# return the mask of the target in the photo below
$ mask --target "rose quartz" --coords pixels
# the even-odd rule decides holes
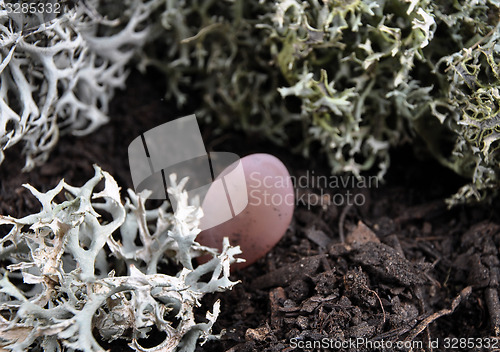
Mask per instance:
[[[246,184],[246,190],[240,187],[239,192],[246,192],[248,197],[248,203],[242,212],[231,219],[216,226],[203,231],[198,235],[197,240],[202,245],[221,249],[222,239],[228,237],[231,245],[239,245],[243,253],[241,256],[246,259],[245,263],[236,264],[236,268],[243,268],[253,263],[270,251],[273,247],[282,237],[286,231],[291,221],[295,202],[293,185],[286,167],[278,158],[268,154],[254,154],[244,157],[240,161],[243,168]],[[210,187],[202,204],[205,214],[217,212],[216,204],[220,204],[219,195]],[[228,173],[226,168],[217,179]],[[209,258],[200,258],[199,263],[205,262]]]

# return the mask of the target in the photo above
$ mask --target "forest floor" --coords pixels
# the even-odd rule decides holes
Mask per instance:
[[[196,351],[319,351],[328,350],[351,351],[447,351],[482,351],[500,349],[500,305],[498,297],[500,232],[500,203],[497,199],[493,204],[447,208],[444,200],[467,182],[428,158],[418,158],[411,148],[404,146],[392,153],[391,166],[384,182],[360,183],[344,178],[345,186],[299,188],[298,194],[304,195],[298,203],[290,227],[278,245],[264,258],[247,268],[233,273],[232,280],[242,280],[232,291],[207,296],[203,303],[211,304],[217,299],[222,300],[221,313],[213,332],[222,334],[220,339],[207,342]],[[117,93],[110,111],[110,123],[87,137],[63,136],[46,164],[28,173],[21,173],[24,161],[18,149],[6,151],[6,161],[0,167],[0,214],[20,217],[40,209],[37,200],[21,184],[28,183],[43,191],[53,188],[61,178],[74,185],[80,185],[94,175],[94,162],[113,175],[122,189],[132,188],[127,152],[129,143],[142,133],[167,121],[183,115],[162,99],[163,90],[153,74],[143,76],[133,73],[125,91]],[[295,178],[304,175],[329,176],[327,165],[321,156],[307,159],[289,153],[289,149],[278,147],[252,136],[231,132],[223,137],[212,138],[210,126],[202,126],[203,137],[209,150],[230,151],[242,156],[257,152],[266,152],[280,157]],[[111,351],[125,350],[126,345],[117,344]]]

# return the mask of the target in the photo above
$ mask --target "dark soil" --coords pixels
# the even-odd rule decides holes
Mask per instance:
[[[411,350],[396,347],[398,342],[414,343],[412,351],[476,351],[500,349],[500,343],[494,339],[500,335],[500,306],[498,294],[500,233],[499,203],[447,209],[444,200],[466,182],[431,160],[420,160],[408,146],[393,151],[391,167],[384,184],[360,185],[322,189],[315,187],[297,189],[300,201],[289,229],[281,241],[267,256],[248,268],[233,274],[233,280],[242,280],[232,291],[206,297],[205,302],[209,307],[217,298],[222,301],[222,312],[213,331],[221,334],[221,339],[207,342],[196,351],[311,351],[334,350],[356,351],[393,350]],[[81,138],[65,135],[44,166],[27,173],[20,173],[24,162],[19,150],[9,150],[0,171],[0,214],[19,217],[38,210],[38,201],[21,185],[27,182],[41,190],[52,189],[62,177],[70,184],[80,185],[94,175],[92,164],[96,163],[112,174],[123,189],[132,187],[128,163],[127,149],[130,142],[141,133],[162,123],[188,114],[193,111],[178,111],[162,99],[163,88],[153,73],[143,77],[134,72],[125,91],[119,92],[113,103],[110,123],[89,136]],[[213,136],[211,126],[201,126],[208,149],[236,152],[241,156],[255,152],[266,152],[280,157],[295,177],[315,171],[315,175],[329,175],[325,161],[319,156],[308,160],[289,154],[288,149],[276,147],[254,136],[244,136],[235,132],[220,136]],[[343,200],[357,198],[360,204],[349,206]],[[320,200],[333,205],[316,205]],[[125,350],[124,344],[112,349]]]

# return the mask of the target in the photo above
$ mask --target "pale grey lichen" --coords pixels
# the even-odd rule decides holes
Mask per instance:
[[[178,208],[174,215],[166,211],[168,203],[152,210],[146,210],[145,203],[149,191],[137,194],[129,190],[129,198],[122,204],[118,185],[109,174],[95,166],[95,176],[81,187],[73,187],[62,181],[53,190],[43,193],[25,185],[40,201],[42,208],[39,213],[16,219],[9,216],[0,216],[0,228],[11,227],[0,241],[0,349],[20,352],[37,347],[47,351],[79,350],[88,352],[105,351],[98,341],[128,340],[131,348],[137,351],[193,351],[198,340],[205,341],[212,338],[211,329],[220,311],[219,300],[207,314],[204,322],[193,312],[201,305],[200,301],[205,294],[231,289],[236,283],[229,280],[230,263],[241,260],[233,257],[240,253],[239,247],[231,247],[226,238],[220,255],[215,250],[201,246],[195,241],[202,212],[199,206],[188,203],[187,194],[183,189],[186,180],[176,183],[175,176],[171,176],[170,194],[178,202]],[[164,333],[163,341],[153,348],[142,347],[141,340],[150,337],[152,331]],[[210,254],[212,259],[194,269],[192,261],[194,257]],[[175,276],[161,272],[171,265],[180,269]],[[104,180],[103,190],[96,193],[95,188]],[[67,200],[60,200],[64,193]]]
[[[0,164],[4,157],[3,151],[22,141],[26,159],[25,169],[28,170],[44,162],[57,142],[61,132],[70,132],[76,135],[88,134],[108,121],[107,114],[109,102],[116,88],[123,88],[127,75],[126,66],[137,49],[142,46],[149,32],[145,23],[154,4],[137,1],[126,1],[120,7],[120,12],[109,14],[113,20],[101,18],[96,10],[105,2],[97,0],[78,2],[72,9],[64,2],[57,17],[47,21],[36,17],[41,14],[26,14],[24,19],[13,15],[7,1],[0,0]],[[30,28],[30,23],[38,23]]]

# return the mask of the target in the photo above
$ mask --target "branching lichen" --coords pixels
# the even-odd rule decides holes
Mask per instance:
[[[0,283],[0,347],[14,351],[25,351],[34,346],[42,347],[46,351],[78,350],[85,351],[105,351],[98,341],[129,340],[131,348],[137,351],[193,351],[199,338],[204,341],[213,337],[210,330],[219,313],[220,303],[216,302],[204,321],[199,321],[194,312],[204,294],[231,289],[236,283],[229,280],[229,266],[240,252],[239,247],[230,247],[226,238],[221,254],[195,243],[201,212],[199,206],[188,204],[187,194],[183,189],[186,179],[177,184],[175,176],[171,176],[170,192],[179,205],[175,215],[166,212],[167,203],[154,210],[146,210],[147,191],[137,194],[129,190],[129,197],[124,206],[120,199],[119,187],[109,174],[96,167],[96,175],[82,187],[73,187],[62,181],[52,190],[42,193],[27,185],[43,206],[40,212],[20,219],[0,215],[0,224],[11,229],[0,241],[1,278]],[[139,343],[149,336],[153,328],[164,333],[165,339],[153,349],[146,349]],[[192,258],[209,253],[214,257],[206,263],[193,269]],[[175,277],[162,272],[167,266],[176,264],[181,268]],[[95,188],[104,178],[104,189],[96,193]],[[66,201],[58,202],[62,193],[66,193]]]
[[[7,7],[7,1],[0,0],[0,164],[4,157],[3,151],[20,142],[24,143],[23,148],[26,158],[26,171],[44,162],[57,142],[61,131],[70,132],[78,136],[89,133],[108,121],[107,110],[115,89],[124,86],[126,75],[126,66],[135,52],[145,41],[148,31],[144,24],[154,2],[143,4],[139,1],[125,2],[120,17],[114,17],[113,21],[98,17],[90,9],[98,8],[101,2],[97,0],[80,2],[72,8],[62,4],[59,16],[46,22],[37,19],[37,14],[26,14],[25,19],[13,16],[11,7]],[[31,28],[27,23],[39,23]]]
[[[500,143],[500,30],[497,23],[497,28],[488,33],[472,46],[442,59],[441,63],[445,68],[449,85],[444,114],[434,113],[444,123],[450,124],[458,136],[453,151],[446,161],[453,169],[472,179],[472,183],[463,187],[449,202],[454,203],[460,202],[466,199],[484,200],[498,189],[500,182],[500,155],[499,151]]]
[[[142,66],[152,65],[162,70],[167,76],[167,96],[176,100],[179,105],[185,104],[189,94],[202,100],[197,115],[209,121],[216,121],[219,129],[236,128],[248,133],[259,133],[279,144],[293,146],[294,150],[309,156],[318,144],[327,156],[334,173],[348,172],[358,175],[364,171],[375,170],[382,178],[389,166],[389,148],[405,143],[425,144],[430,152],[443,164],[472,181],[449,200],[452,204],[484,198],[499,186],[498,141],[498,123],[499,1],[488,0],[449,2],[421,0],[378,0],[316,1],[282,0],[258,3],[236,0],[228,2],[204,1],[166,2],[157,15],[163,28],[155,27],[156,36],[143,54]],[[166,49],[159,57],[156,49],[162,42]]]

